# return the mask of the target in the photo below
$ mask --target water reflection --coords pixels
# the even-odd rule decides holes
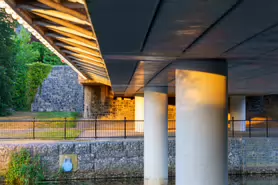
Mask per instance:
[[[60,182],[47,182],[41,184],[48,185],[98,185],[143,185],[143,179],[137,178],[130,178],[128,179],[100,179],[94,180],[80,181]],[[251,175],[247,176],[230,176],[229,179],[229,185],[278,185],[278,175]],[[175,185],[175,181],[174,179],[170,179],[169,181],[169,185]]]

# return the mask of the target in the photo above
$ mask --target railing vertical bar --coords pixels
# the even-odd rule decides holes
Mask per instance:
[[[249,119],[249,138],[251,138],[251,126],[252,124],[251,119]]]
[[[124,137],[126,140],[127,136],[127,126],[126,128],[127,124],[126,126],[127,120],[126,122],[126,117],[124,117]]]
[[[95,131],[95,139],[97,139],[97,116],[95,119],[95,125],[94,123],[95,129],[94,128]]]
[[[232,117],[232,137],[235,137],[234,126],[234,117]]]
[[[33,119],[33,131],[32,129],[33,133],[33,139],[35,139],[35,116]]]
[[[66,140],[67,135],[66,134],[66,130],[67,124],[66,126],[67,122],[67,118],[65,116],[64,120],[65,118],[64,125],[64,140]]]
[[[269,137],[269,126],[268,123],[269,125],[268,121],[268,117],[266,117],[266,137]]]

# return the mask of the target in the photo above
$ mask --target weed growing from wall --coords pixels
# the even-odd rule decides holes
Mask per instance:
[[[41,158],[37,155],[33,157],[32,157],[30,153],[27,149],[22,149],[18,152],[16,152],[12,154],[11,159],[9,163],[9,167],[7,172],[5,176],[5,179],[6,185],[34,185],[39,183],[37,182],[44,180],[44,177],[40,159]]]

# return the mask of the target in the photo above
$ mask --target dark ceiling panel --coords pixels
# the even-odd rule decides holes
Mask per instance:
[[[137,61],[131,61],[113,60],[105,60],[108,71],[112,83],[112,87],[114,85],[128,85],[129,82],[132,77],[134,71],[137,63]]]
[[[235,60],[228,60],[229,64],[229,93],[234,94],[258,94],[262,93],[278,92],[277,77],[278,65],[275,64],[278,57],[278,41],[276,37],[278,30],[275,26],[278,22],[278,0],[224,0],[165,0],[161,2],[146,41],[145,49],[143,54],[147,56],[155,55],[164,56],[168,55],[173,56],[180,55],[182,51],[194,41],[196,41],[183,57],[201,58],[220,57],[235,57]],[[124,56],[133,54],[137,56],[149,29],[156,7],[158,1],[154,0],[147,0],[135,1],[121,0],[117,1],[109,0],[93,0],[88,2],[92,19],[104,56]],[[166,85],[168,80],[168,84],[172,89],[169,95],[174,95],[175,78],[175,74],[174,70],[168,70],[163,68],[173,59],[162,62],[148,60],[138,63],[136,62],[145,60],[120,60],[111,58],[105,60],[111,80],[113,89],[116,95],[123,96],[132,96],[136,93],[142,93],[145,85],[156,86]],[[264,52],[264,57],[245,59],[240,57],[256,57]],[[206,34],[202,34],[209,28]],[[233,6],[236,2],[238,6]],[[236,7],[231,11],[231,7]],[[213,23],[218,20],[215,25]],[[226,51],[226,55],[222,55]]]
[[[278,48],[277,47],[275,48],[271,51],[268,52],[264,54],[264,57],[273,58],[277,63],[278,57]]]
[[[146,61],[140,61],[139,65],[137,67],[136,71],[133,76],[131,81],[130,82],[129,86],[126,90],[125,95],[128,96],[132,96],[137,93],[141,91],[139,90],[144,87],[144,85],[148,84],[152,79],[154,77],[160,73],[170,62],[162,61],[158,62]]]
[[[152,79],[148,85],[151,86],[166,86],[170,83],[168,82],[171,81],[175,78],[175,71],[172,67],[172,64],[170,64],[167,68],[162,71],[156,76]]]
[[[269,0],[265,1],[259,0],[245,0],[233,11],[228,15],[211,30],[204,38],[200,40],[191,48],[185,52],[185,56],[190,57],[218,57],[224,52],[239,44],[245,40],[259,33],[278,22],[278,13],[277,9],[278,5],[278,0]],[[254,51],[257,53],[260,51]]]
[[[227,51],[223,56],[228,57],[257,57],[269,52],[276,48],[278,48],[278,40],[277,36],[278,32],[278,27],[277,25],[269,28],[254,37]]]
[[[224,14],[230,7],[234,5],[237,0],[212,0],[208,1],[200,0],[164,0],[162,4],[155,21],[153,29],[152,29],[145,48],[144,49],[145,53],[169,55],[178,55],[192,42],[206,29],[216,20]]]
[[[139,51],[143,42],[151,22],[153,15],[155,11],[158,0],[140,0],[136,1],[128,0],[92,0],[88,2],[88,7],[91,17],[100,45],[103,54],[110,53],[114,53],[121,52],[119,53],[135,52]]]

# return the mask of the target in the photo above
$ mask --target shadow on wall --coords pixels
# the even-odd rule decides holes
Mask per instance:
[[[131,98],[119,98],[115,99],[111,98],[106,98],[105,102],[102,103],[97,97],[94,97],[94,99],[92,103],[92,114],[91,118],[94,119],[96,118],[102,120],[124,120],[125,117],[128,120],[134,120],[135,118],[135,99]],[[176,119],[176,115],[175,98],[169,98],[168,113],[168,119],[170,120],[174,120]]]
[[[112,107],[112,102],[114,101],[110,99],[106,99],[104,102],[100,101],[97,97],[92,100],[91,115],[92,118],[97,119],[101,119],[101,118],[113,115],[115,115],[115,111]]]
[[[85,114],[86,112],[90,115],[86,115],[85,117],[93,119],[108,120],[124,120],[125,117],[128,120],[134,120],[135,116],[135,100],[133,99],[126,98],[122,99],[122,98],[113,99],[113,93],[110,88],[94,87],[91,89],[90,98],[89,98],[91,102],[88,107],[85,107]]]

